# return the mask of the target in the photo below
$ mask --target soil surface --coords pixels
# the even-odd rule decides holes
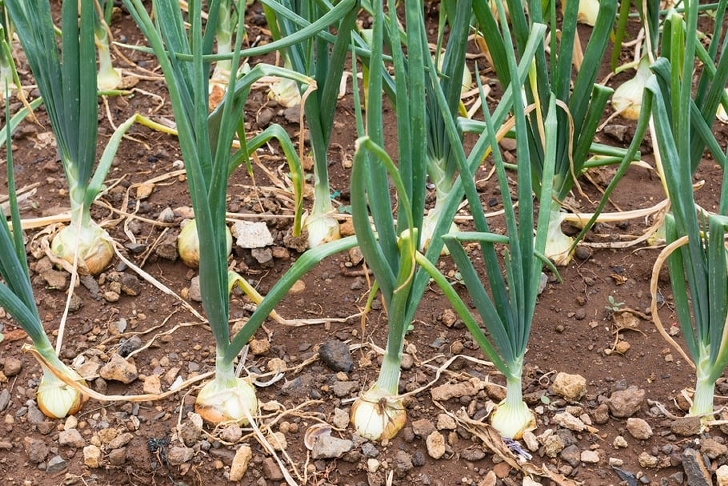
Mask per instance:
[[[200,381],[163,399],[139,402],[90,400],[73,418],[49,421],[37,409],[34,397],[42,371],[33,356],[20,350],[30,340],[4,312],[0,319],[0,409],[4,436],[0,437],[0,476],[6,485],[195,485],[227,483],[236,453],[247,446],[252,452],[251,464],[239,484],[373,485],[658,484],[711,484],[688,478],[708,474],[728,461],[725,432],[717,425],[697,436],[677,417],[684,417],[687,391],[695,382],[691,365],[661,337],[650,317],[650,278],[659,248],[642,243],[622,248],[600,248],[639,237],[656,221],[654,215],[633,220],[597,224],[568,266],[559,268],[561,282],[551,273],[538,303],[526,362],[525,395],[537,417],[536,444],[519,444],[533,458],[518,458],[483,424],[490,407],[502,398],[504,380],[484,358],[438,289],[427,289],[406,344],[400,391],[407,394],[407,427],[392,440],[375,444],[355,436],[347,421],[352,401],[376,379],[381,350],[386,344],[387,318],[378,299],[365,319],[360,318],[370,287],[356,254],[341,254],[323,261],[302,279],[305,288],[288,296],[276,310],[288,323],[268,320],[252,342],[244,364],[247,372],[256,375],[261,411],[257,428],[196,426],[191,414]],[[177,140],[171,136],[137,125],[122,144],[93,215],[110,233],[127,262],[119,258],[99,277],[82,277],[75,287],[63,335],[62,359],[84,369],[92,389],[107,395],[133,395],[166,391],[176,382],[205,375],[214,369],[215,344],[194,296],[194,271],[176,259],[175,240],[190,203]],[[228,208],[234,219],[266,222],[275,243],[258,251],[234,247],[231,264],[264,295],[300,254],[282,243],[291,221],[292,207],[280,150],[273,145],[257,153],[252,177],[240,169],[231,177]],[[38,109],[38,125],[26,120],[12,136],[18,188],[27,194],[21,215],[27,219],[63,214],[68,207],[67,188],[43,108]],[[155,63],[138,52],[122,50],[132,64],[117,60],[125,76],[139,78],[129,95],[101,98],[100,152],[116,126],[137,112],[159,121],[172,120],[165,84],[153,70]],[[40,247],[53,225],[27,230],[30,265],[38,305],[46,329],[57,340],[71,282],[69,274],[54,268]],[[348,204],[349,170],[356,134],[350,77],[336,117],[330,159],[331,186],[342,209]],[[653,207],[664,198],[657,176],[649,169],[633,166],[614,192],[609,212]],[[254,90],[245,111],[249,134],[279,122],[299,141],[298,110],[278,106],[263,87]],[[331,436],[353,442],[335,458],[320,457],[303,444],[308,428],[324,422],[332,427]],[[602,170],[580,180],[585,194],[576,193],[572,205],[589,212],[612,173]],[[718,200],[722,171],[706,159],[695,177],[706,184],[697,194],[708,208]],[[661,318],[668,331],[681,343],[667,273],[663,270],[659,284]],[[616,118],[596,136],[604,144],[627,147],[634,125]],[[99,376],[115,355],[134,365],[136,376],[128,385]],[[477,176],[484,200],[497,212],[501,198],[487,160]],[[121,13],[111,27],[117,41],[140,43],[133,20]],[[232,327],[251,314],[252,301],[237,291],[231,298]],[[586,394],[571,398],[556,382],[560,374],[583,376]],[[248,10],[249,38],[269,38],[258,4]],[[344,371],[333,369],[319,351],[345,344]],[[722,378],[717,387],[716,407],[721,407],[728,385]],[[436,460],[431,441],[443,439],[445,454]],[[719,142],[725,147],[728,128],[715,124]],[[91,445],[101,452],[98,464],[88,463]],[[26,85],[33,85],[25,62],[18,63]],[[385,133],[395,132],[393,115],[386,112]],[[642,159],[650,165],[650,141],[645,139]],[[608,81],[614,86],[631,76],[627,72]],[[283,363],[283,376],[275,380],[271,371]],[[441,269],[454,272],[453,264],[444,256]],[[285,443],[272,454],[267,444]],[[504,144],[507,158],[514,148]],[[275,59],[250,59],[251,64]]]

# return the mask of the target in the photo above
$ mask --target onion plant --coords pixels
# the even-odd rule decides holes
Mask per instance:
[[[725,169],[726,153],[710,150],[723,169],[722,189],[717,214],[711,214],[696,204],[693,191],[693,173],[703,154],[695,151],[696,139],[709,148],[718,145],[693,97],[700,94],[693,91],[694,79],[693,73],[699,45],[697,33],[698,1],[685,1],[684,17],[673,10],[668,15],[663,36],[663,52],[672,56],[658,58],[652,66],[653,74],[647,82],[641,115],[635,137],[640,139],[647,129],[649,116],[653,118],[657,152],[661,161],[672,211],[666,221],[666,239],[668,245],[655,265],[653,273],[653,318],[659,323],[656,301],[657,276],[662,262],[666,256],[677,316],[687,348],[696,369],[696,388],[689,414],[707,418],[712,416],[715,381],[722,375],[728,361],[728,270],[726,262],[725,231],[728,226],[728,176]],[[714,82],[720,72],[728,69],[728,61],[724,51],[720,54]]]
[[[335,40],[320,35],[289,46],[286,51],[286,57],[294,71],[310,76],[315,81],[318,89],[309,95],[304,106],[305,117],[309,131],[314,165],[314,196],[313,207],[304,222],[311,248],[340,237],[338,222],[335,218],[331,198],[328,174],[328,151],[336,110],[338,93],[351,38],[351,33],[355,26],[359,9],[358,2],[351,1],[347,13],[331,26],[336,32]],[[289,37],[333,9],[328,3],[311,0],[278,0],[266,2],[269,20],[275,19],[277,29],[283,37]]]
[[[557,24],[556,2],[527,1],[506,0],[516,46],[516,56],[521,53],[534,23],[549,24],[551,31],[548,57],[545,49],[539,52],[528,82],[523,88],[527,103],[534,106],[527,116],[528,127],[527,134],[533,168],[532,186],[537,195],[541,184],[552,183],[554,187],[553,201],[540,201],[551,206],[551,227],[547,241],[546,254],[558,264],[568,264],[574,242],[561,231],[562,211],[561,205],[577,182],[577,178],[585,167],[597,127],[612,92],[610,88],[595,83],[615,19],[618,2],[606,1],[599,2],[599,12],[584,53],[580,69],[573,79],[574,46],[578,38],[577,25],[579,1],[567,1],[560,23]],[[474,12],[494,63],[494,69],[502,86],[510,84],[510,75],[507,65],[506,46],[511,43],[511,38],[504,36],[491,9],[483,2],[474,2]],[[545,161],[545,139],[540,129],[545,115],[542,109],[551,92],[556,96],[557,104],[566,108],[558,112],[556,162],[553,180],[547,182],[542,175]],[[484,123],[469,125],[483,130]]]
[[[11,231],[6,215],[0,208],[0,274],[3,278],[0,282],[0,304],[16,321],[32,340],[34,350],[42,357],[42,376],[37,393],[38,408],[47,416],[53,418],[61,418],[77,413],[87,398],[76,389],[66,384],[58,375],[85,385],[84,380],[58,357],[44,329],[37,307],[31,284],[16,195],[13,171],[12,151],[8,143],[7,158],[7,179],[9,195],[9,214],[14,231]],[[10,124],[7,124],[3,133],[10,137]]]
[[[353,223],[361,250],[381,290],[388,316],[388,338],[385,352],[377,381],[354,403],[351,413],[352,424],[360,435],[374,440],[391,439],[407,421],[404,406],[398,395],[400,368],[405,337],[419,302],[429,281],[429,275],[415,262],[424,216],[427,167],[426,96],[435,97],[458,169],[458,174],[440,215],[424,258],[433,263],[438,260],[443,246],[442,234],[448,230],[464,193],[464,180],[474,180],[472,175],[488,149],[488,136],[482,134],[468,156],[459,141],[458,128],[427,45],[422,1],[407,2],[404,6],[406,31],[404,37],[384,34],[399,31],[398,20],[395,15],[384,17],[383,1],[371,2],[373,21],[371,49],[369,61],[369,77],[365,135],[358,140],[351,177],[351,200]],[[397,114],[397,164],[383,148],[385,137],[382,128],[382,93],[386,77],[380,75],[385,44],[393,59]],[[535,25],[514,79],[524,82],[530,63],[544,35],[544,26]],[[508,86],[494,117],[498,124],[502,123],[511,106],[514,91]],[[396,219],[389,191],[390,179],[397,191]],[[395,12],[394,1],[388,3],[389,12]],[[407,45],[406,63],[403,42]]]
[[[497,146],[496,130],[486,109],[484,122],[493,154],[500,192],[503,196],[505,222],[507,232],[505,236],[491,233],[473,180],[461,175],[476,231],[445,235],[444,239],[482,322],[478,323],[450,283],[431,262],[419,255],[417,260],[428,272],[442,289],[482,350],[506,378],[506,396],[491,416],[492,425],[505,437],[519,439],[525,430],[535,427],[535,417],[522,399],[522,369],[535,308],[543,265],[547,260],[543,254],[547,241],[552,214],[549,205],[542,205],[535,211],[531,192],[532,168],[528,163],[518,163],[516,188],[519,205],[516,213],[504,164]],[[544,161],[540,174],[543,180],[536,195],[540,201],[550,201],[556,189],[553,183],[558,135],[556,98],[551,94],[543,126],[537,127],[543,135]],[[517,160],[522,161],[532,160],[527,136],[528,130],[522,99],[516,95],[512,102],[517,144]],[[466,242],[478,242],[490,290],[488,294],[464,246]],[[504,44],[510,78],[515,80],[516,67],[512,45]],[[500,264],[496,245],[506,245],[503,260],[505,279]],[[502,22],[503,34],[509,36],[508,23]],[[503,7],[498,5],[500,18],[505,18]]]
[[[62,2],[61,28],[62,34],[60,56],[56,43],[57,39],[48,0],[6,0],[5,4],[17,32],[45,105],[69,188],[71,208],[71,223],[52,239],[51,249],[56,256],[72,264],[77,253],[79,268],[93,274],[99,273],[111,262],[113,250],[107,233],[91,218],[90,207],[99,193],[111,163],[111,159],[96,166],[98,117],[96,67],[94,44],[94,7],[91,1],[80,2],[69,0]]]
[[[109,0],[94,0],[96,7],[94,10],[94,31],[97,49],[99,63],[97,77],[97,83],[99,91],[110,91],[116,89],[122,81],[121,73],[120,69],[114,67],[110,52],[109,33],[109,25],[113,7],[113,1]]]
[[[312,82],[306,76],[262,63],[241,77],[232,69],[224,99],[212,113],[208,114],[209,56],[216,26],[210,15],[203,30],[201,2],[196,0],[188,4],[190,31],[185,31],[185,22],[178,7],[171,2],[159,0],[152,1],[156,22],[152,21],[141,0],[124,0],[125,5],[147,39],[160,65],[166,79],[186,169],[200,246],[199,268],[202,303],[215,339],[216,347],[215,378],[201,389],[196,400],[196,409],[208,422],[217,423],[225,421],[248,422],[257,412],[257,401],[253,385],[247,379],[236,377],[233,364],[243,347],[297,279],[323,258],[333,253],[352,247],[356,241],[351,237],[303,253],[293,266],[272,288],[245,325],[234,337],[230,335],[225,213],[227,184],[231,171],[249,157],[242,116],[245,103],[252,84],[264,76],[279,76],[290,77],[304,84]],[[243,25],[238,24],[234,37],[231,58],[232,66],[237,66],[243,53],[240,49]],[[317,33],[318,29],[309,29],[285,41],[293,43]],[[220,0],[213,0],[207,4],[211,12],[217,11]],[[237,133],[241,147],[238,151],[232,152],[233,140]],[[271,43],[265,48],[274,51],[282,44]],[[243,12],[243,0],[236,3],[237,12]],[[250,143],[257,147],[261,140],[255,136]],[[259,50],[250,52],[265,53],[265,49]]]

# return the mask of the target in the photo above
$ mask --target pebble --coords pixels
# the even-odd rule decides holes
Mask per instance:
[[[321,359],[329,368],[336,372],[340,371],[349,372],[353,367],[353,360],[350,353],[348,345],[341,341],[336,339],[326,341],[320,346],[318,352]]]
[[[178,466],[185,463],[190,461],[194,456],[194,449],[187,447],[173,446],[168,448],[167,454],[167,458],[170,464]]]
[[[631,417],[627,419],[626,427],[631,436],[639,440],[646,440],[653,436],[653,432],[649,424],[645,420],[638,418]]]
[[[101,449],[95,445],[89,445],[83,448],[84,464],[88,467],[94,469],[99,468],[101,464]]]
[[[25,437],[23,440],[23,446],[29,461],[35,464],[39,464],[44,461],[50,452],[48,447],[44,441],[30,437]]]
[[[728,465],[724,465],[720,466],[716,471],[716,476],[717,486],[728,486]]]
[[[612,393],[607,403],[608,403],[609,409],[613,416],[620,418],[626,418],[635,414],[641,407],[645,398],[645,390],[632,385],[625,390],[619,390]]]
[[[581,399],[586,394],[586,379],[582,376],[577,374],[575,375],[560,372],[556,376],[552,385],[552,392],[571,402],[575,402]]]
[[[693,486],[712,486],[711,473],[706,467],[699,452],[698,452],[691,448],[686,448],[682,454],[682,462],[688,485]]]
[[[725,455],[728,451],[728,447],[725,445],[712,438],[706,438],[701,441],[701,452],[706,455],[712,460]]]
[[[3,371],[6,377],[11,377],[15,376],[21,372],[23,364],[22,360],[12,356],[8,356],[5,360]]]
[[[29,401],[28,403],[27,418],[29,423],[36,425],[42,424],[46,421],[46,417],[39,409],[36,405],[34,401]]]
[[[0,393],[0,411],[4,411],[10,403],[11,397],[10,393],[7,388],[3,388],[3,389]]]
[[[270,349],[271,345],[269,340],[264,338],[265,339],[252,339],[249,343],[250,351],[254,356],[258,356],[266,354]]]
[[[684,417],[680,417],[671,422],[670,427],[671,432],[678,435],[686,437],[696,435],[701,432],[702,428],[700,417],[686,416]]]
[[[55,474],[60,472],[67,468],[67,463],[60,455],[56,455],[50,459],[47,464],[46,471],[49,474]]]
[[[551,434],[544,438],[543,441],[544,451],[545,455],[551,458],[556,458],[559,454],[565,447],[565,445],[560,435],[555,434]]]
[[[334,427],[341,429],[346,429],[349,423],[350,419],[349,413],[345,410],[338,408],[334,408],[334,413],[332,421]]]
[[[285,435],[281,432],[275,432],[268,434],[267,439],[269,443],[275,451],[284,451],[288,446],[287,441]]]
[[[231,233],[236,239],[237,246],[248,249],[259,248],[263,248],[274,244],[274,240],[266,224],[262,222],[236,221],[231,228]]]
[[[374,444],[370,442],[365,442],[361,447],[361,451],[364,456],[370,458],[374,458],[378,456],[380,452]]]
[[[581,462],[588,464],[596,464],[600,461],[599,455],[597,451],[587,450],[583,450],[580,455]]]
[[[241,439],[243,432],[240,426],[234,423],[225,427],[222,431],[220,437],[224,441],[230,443],[235,443]]]
[[[431,389],[431,396],[434,401],[444,402],[453,398],[459,398],[465,396],[476,396],[479,390],[470,382],[459,382],[461,383],[444,384]]]
[[[280,481],[284,479],[283,473],[278,465],[273,458],[268,457],[264,459],[262,466],[264,479],[265,478],[270,481]]]
[[[616,449],[627,448],[628,444],[626,440],[623,436],[619,435],[618,434],[613,441],[613,447]]]
[[[341,439],[336,437],[324,435],[318,438],[314,443],[312,454],[313,459],[328,459],[337,458],[342,456],[353,448],[354,444],[351,440],[345,439]]]
[[[438,413],[436,426],[437,430],[457,430],[457,424],[454,418],[447,414],[443,413],[439,414]]]
[[[642,452],[639,456],[638,459],[640,466],[646,468],[655,468],[658,466],[659,460],[657,457],[646,452]]]
[[[553,418],[553,422],[560,426],[570,430],[579,432],[584,430],[586,426],[580,419],[574,416],[567,412],[563,412],[561,413],[557,413]]]
[[[568,463],[572,467],[576,467],[580,464],[581,460],[581,452],[577,446],[572,444],[564,448],[559,455],[561,459]]]
[[[602,403],[595,409],[593,414],[594,422],[598,425],[602,425],[608,422],[609,418],[609,408],[606,403]]]
[[[153,374],[146,377],[144,381],[143,388],[143,393],[148,394],[157,395],[161,393],[161,383],[160,376],[156,374]]]
[[[411,455],[407,452],[403,450],[398,450],[395,455],[394,460],[395,464],[394,471],[395,477],[398,479],[404,479],[407,475],[414,467]]]
[[[438,431],[434,431],[428,435],[426,440],[426,444],[428,455],[434,459],[439,459],[444,456],[446,451],[445,440],[444,436]]]
[[[109,449],[118,449],[123,447],[133,440],[134,435],[128,432],[126,432],[116,437],[108,443]]]
[[[138,376],[136,366],[122,357],[118,354],[113,354],[110,361],[99,370],[99,375],[107,381],[112,380],[128,384],[136,380]]]
[[[339,398],[347,398],[360,387],[357,381],[337,381],[332,385],[331,389],[334,395]]]
[[[108,455],[108,460],[110,465],[118,467],[123,465],[126,461],[127,455],[127,447],[122,447],[122,448],[111,450]]]
[[[412,422],[412,430],[415,436],[422,438],[426,437],[436,430],[435,425],[428,419],[422,418],[424,419],[419,419]]]
[[[66,446],[73,447],[78,449],[85,447],[85,441],[78,430],[74,428],[75,429],[65,430],[60,432],[58,439],[60,446]]]
[[[538,450],[540,446],[537,439],[535,435],[532,431],[528,430],[523,433],[522,441],[523,440],[530,452],[534,452]]]
[[[229,481],[234,482],[241,481],[247,470],[252,456],[252,450],[250,446],[246,444],[243,444],[237,449],[230,468],[229,477]]]
[[[138,296],[141,292],[141,281],[135,275],[124,273],[121,278],[121,289],[124,294],[130,296]]]

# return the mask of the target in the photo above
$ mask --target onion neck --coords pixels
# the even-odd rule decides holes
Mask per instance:
[[[700,356],[696,365],[696,387],[693,402],[689,412],[690,416],[705,416],[708,420],[712,419],[715,381],[711,379],[711,375],[712,367],[710,361],[710,353],[706,346],[699,344]]]

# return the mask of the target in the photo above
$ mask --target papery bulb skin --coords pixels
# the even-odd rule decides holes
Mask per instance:
[[[535,415],[522,400],[518,404],[509,406],[505,399],[498,406],[491,416],[491,424],[503,437],[517,440],[521,440],[525,431],[536,429],[536,422]]]
[[[614,110],[619,113],[621,117],[630,120],[638,120],[640,115],[644,90],[647,81],[651,74],[649,61],[644,57],[639,64],[635,76],[618,87],[617,87],[612,96],[612,105]]]
[[[380,441],[393,439],[406,423],[406,412],[402,401],[380,390],[373,388],[368,391],[353,403],[351,410],[351,423],[359,435],[370,440]]]
[[[309,215],[304,222],[304,226],[308,233],[309,248],[315,248],[329,242],[337,240],[341,238],[338,221],[334,217],[327,214],[321,215]]]
[[[75,249],[78,245],[78,267],[80,272],[95,275],[99,274],[112,262],[114,251],[108,233],[94,222],[79,230],[77,225],[66,226],[54,237],[51,243],[51,250],[55,257],[65,260],[73,266]]]
[[[43,414],[52,419],[61,419],[77,413],[82,408],[83,404],[87,401],[88,397],[59,379],[49,371],[44,369],[43,376],[37,392],[37,401],[38,407]],[[79,377],[77,381],[86,387],[85,381]]]
[[[246,380],[242,378],[235,378],[231,381],[213,380],[202,388],[195,403],[195,411],[206,421],[214,425],[226,422],[235,422],[244,426],[249,423],[248,417],[255,417],[258,412],[258,402],[254,387]]]
[[[195,220],[191,220],[183,227],[178,237],[177,242],[178,253],[184,264],[191,268],[198,268],[200,261],[200,252],[199,240]],[[226,247],[228,256],[232,250],[232,235],[228,227],[226,227]]]

